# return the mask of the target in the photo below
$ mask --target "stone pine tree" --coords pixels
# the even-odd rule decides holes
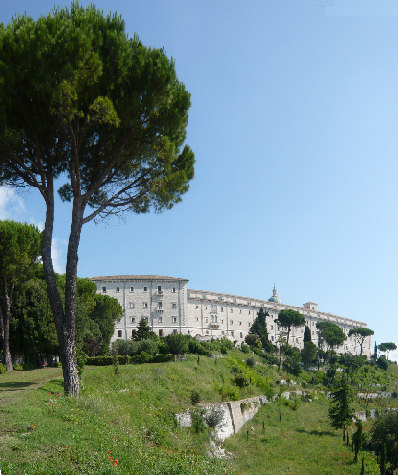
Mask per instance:
[[[330,401],[329,412],[328,412],[332,427],[343,429],[343,440],[345,440],[345,431],[346,427],[352,420],[353,414],[353,410],[351,406],[352,398],[352,391],[350,387],[348,378],[345,373],[341,378],[337,380],[329,395]]]
[[[305,324],[305,317],[297,311],[289,309],[284,309],[279,312],[278,317],[275,321],[278,325],[287,330],[286,340],[289,345],[289,339],[290,333],[292,328],[304,326]]]
[[[332,356],[334,348],[343,344],[347,337],[342,329],[337,325],[330,322],[317,322],[316,326],[318,330],[318,335],[319,341],[327,345],[330,352],[330,357]]]
[[[169,209],[181,200],[194,174],[194,154],[185,143],[190,95],[176,76],[174,61],[168,58],[164,50],[145,47],[136,36],[128,38],[123,20],[116,13],[105,16],[92,5],[86,8],[73,1],[70,8],[56,9],[50,14],[35,21],[26,15],[16,17],[8,25],[0,27],[0,185],[32,187],[39,191],[44,201],[46,211],[41,251],[49,298],[58,336],[66,394],[79,395],[79,383],[75,351],[76,283],[79,243],[83,224],[127,211],[139,213]],[[71,203],[70,231],[67,254],[65,295],[63,300],[57,288],[51,252],[55,211],[54,207],[56,187],[61,184],[58,191],[63,200]]]
[[[3,360],[9,372],[13,370],[12,360],[10,350],[10,325],[11,309],[13,298],[15,288],[28,280],[30,275],[38,261],[40,255],[41,235],[37,227],[32,225],[6,220],[0,222],[0,341],[3,354]]]
[[[397,349],[397,345],[395,343],[391,342],[384,342],[386,343],[381,343],[378,347],[378,349],[382,352],[386,353],[386,357],[388,361],[388,355],[390,351],[393,351]]]
[[[370,336],[374,334],[374,331],[368,328],[364,328],[360,327],[362,328],[353,328],[349,330],[348,337],[355,336],[353,337],[357,340],[356,341],[360,346],[360,355],[362,355],[363,351],[363,344],[365,340],[365,338]]]

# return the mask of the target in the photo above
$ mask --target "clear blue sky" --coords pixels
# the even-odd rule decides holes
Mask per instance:
[[[84,226],[80,248],[79,276],[123,274],[162,274],[189,278],[191,287],[267,299],[275,282],[283,303],[299,306],[309,300],[319,303],[319,309],[365,322],[376,331],[376,341],[398,341],[398,312],[396,300],[398,277],[398,3],[394,1],[337,0],[181,1],[169,0],[101,1],[95,4],[106,12],[111,8],[123,16],[129,35],[138,34],[145,45],[164,48],[175,59],[178,75],[192,95],[187,141],[194,151],[197,160],[195,177],[181,204],[160,215],[125,215],[124,220]],[[0,190],[0,216],[39,223],[44,221],[44,207],[40,196],[32,192],[16,197]],[[55,2],[44,0],[15,0],[2,5],[0,21],[7,24],[14,14],[26,12],[35,18],[51,10]],[[55,233],[58,270],[64,266],[70,208],[58,203]],[[69,5],[62,1],[55,5]]]

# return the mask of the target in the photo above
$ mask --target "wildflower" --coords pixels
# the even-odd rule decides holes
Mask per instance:
[[[68,449],[71,447],[69,445],[65,447]]]
[[[50,391],[49,393],[48,391],[48,395],[51,395]]]
[[[115,462],[118,463],[118,459],[115,459]]]
[[[151,442],[151,446],[154,446],[153,442],[152,444]]]
[[[35,428],[35,424],[32,424],[32,428]]]
[[[113,460],[113,457],[109,457],[109,460]]]
[[[112,452],[108,450],[108,452],[106,453],[110,454]]]
[[[115,462],[112,464],[115,466],[117,466],[117,463]]]

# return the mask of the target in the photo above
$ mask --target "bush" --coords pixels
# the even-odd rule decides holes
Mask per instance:
[[[248,380],[243,374],[239,373],[238,372],[235,376],[234,381],[235,385],[241,388],[245,387],[249,385],[249,381]]]
[[[116,340],[116,341],[112,343],[112,350],[114,351],[119,355],[130,355],[130,356],[137,353],[138,351],[138,342],[131,340]]]
[[[23,371],[23,366],[20,364],[15,364],[14,366],[13,364],[13,369],[16,371]]]
[[[139,354],[133,355],[131,358],[131,362],[134,363],[139,364],[146,363],[151,361],[151,355],[143,351]]]
[[[193,389],[192,389],[190,397],[190,400],[192,404],[198,404],[200,401],[200,396],[199,392]]]
[[[4,364],[0,363],[0,374],[5,374],[3,373],[7,372],[7,368]]]
[[[246,361],[247,366],[251,367],[252,369],[255,366],[256,362],[255,358],[252,356],[251,356],[247,358]]]
[[[191,425],[195,433],[199,433],[205,429],[205,426],[203,421],[204,413],[203,409],[195,409],[190,412],[191,418]]]
[[[205,415],[205,419],[206,423],[209,427],[214,428],[219,424],[220,424],[223,419],[224,415],[224,411],[221,407],[217,408],[214,407]]]
[[[246,354],[250,353],[250,347],[247,345],[243,343],[241,345],[241,351]]]
[[[140,353],[144,352],[149,354],[150,355],[155,355],[158,351],[158,346],[157,342],[151,339],[145,339],[137,342],[138,344],[136,353]]]
[[[111,365],[113,364],[113,360],[112,356],[96,356],[94,357],[88,357],[86,363],[86,365],[105,366]]]
[[[188,349],[188,340],[186,336],[182,334],[173,334],[167,335],[165,339],[166,343],[167,344],[169,349],[169,353],[176,355],[186,353]]]
[[[192,354],[205,355],[210,356],[210,351],[202,344],[196,340],[195,339],[191,339],[188,343],[188,352]]]
[[[265,362],[271,365],[279,365],[279,359],[275,356],[271,354],[267,353],[261,355]]]
[[[218,390],[221,396],[223,401],[226,400],[231,400],[235,401],[239,400],[239,389],[231,385],[224,385]]]
[[[167,362],[173,360],[174,360],[174,355],[173,355],[169,353],[165,354],[159,354],[155,355],[152,359],[152,362],[156,363]]]

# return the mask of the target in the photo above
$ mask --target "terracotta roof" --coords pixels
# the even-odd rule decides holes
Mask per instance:
[[[167,276],[155,275],[116,275],[112,276],[101,276],[91,277],[90,279],[94,281],[100,281],[121,280],[160,280],[177,281],[186,280],[188,279],[176,278]]]

